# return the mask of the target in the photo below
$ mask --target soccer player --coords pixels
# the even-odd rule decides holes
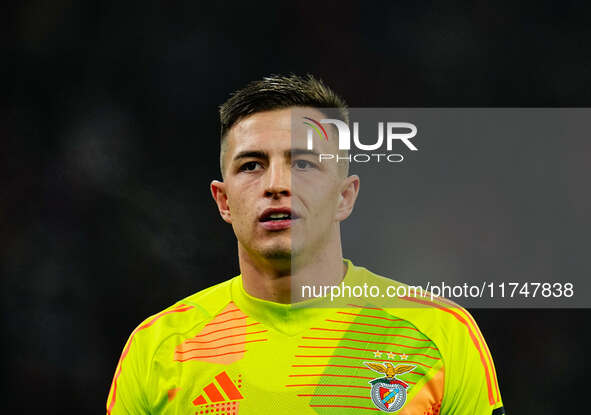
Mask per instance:
[[[314,120],[325,118],[329,108],[336,108],[345,120],[348,114],[344,101],[323,83],[311,76],[301,77],[292,75],[268,77],[245,86],[220,107],[222,181],[213,181],[210,189],[223,220],[232,225],[237,240],[240,275],[190,296],[142,322],[130,335],[117,365],[107,401],[107,414],[231,414],[235,415],[266,414],[363,414],[388,413],[411,414],[502,415],[504,411],[491,354],[473,318],[465,309],[445,300],[431,301],[422,297],[397,298],[386,305],[377,305],[368,298],[346,299],[327,308],[325,298],[303,298],[298,288],[318,282],[323,286],[360,287],[368,283],[385,289],[398,283],[374,274],[342,257],[340,223],[351,214],[359,191],[360,177],[348,174],[347,163],[319,162],[318,154],[339,152],[333,131],[315,142],[313,151],[293,138],[297,128],[305,128],[299,119]]]

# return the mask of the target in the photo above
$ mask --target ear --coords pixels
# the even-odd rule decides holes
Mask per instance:
[[[219,212],[223,220],[228,223],[232,223],[231,219],[231,215],[228,203],[226,190],[225,189],[225,183],[215,180],[213,180],[210,185],[211,194],[218,207]]]
[[[358,195],[360,184],[360,178],[356,175],[352,175],[344,179],[342,189],[339,195],[339,199],[337,207],[336,220],[340,222],[346,219],[351,213],[353,209]]]

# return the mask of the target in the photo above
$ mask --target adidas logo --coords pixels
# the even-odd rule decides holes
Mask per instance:
[[[210,383],[203,388],[203,393],[193,400],[193,404],[196,406],[212,403],[226,403],[225,406],[229,406],[229,401],[235,401],[244,399],[237,386],[234,384],[225,371],[224,371],[215,376],[215,381]],[[237,381],[240,385],[241,380]],[[227,410],[231,408],[223,408]]]

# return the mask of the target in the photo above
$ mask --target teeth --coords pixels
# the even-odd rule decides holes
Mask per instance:
[[[289,215],[285,213],[276,213],[269,215],[269,218],[272,219],[285,219],[289,218]]]

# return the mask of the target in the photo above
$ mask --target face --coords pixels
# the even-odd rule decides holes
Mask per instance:
[[[250,255],[271,259],[291,261],[291,256],[320,251],[334,238],[339,237],[338,224],[350,214],[357,194],[359,179],[355,176],[345,178],[334,161],[319,162],[318,153],[335,153],[337,148],[336,139],[327,140],[315,139],[313,152],[306,149],[306,129],[302,122],[296,122],[303,115],[319,120],[326,117],[312,108],[284,109],[257,113],[242,120],[231,128],[226,138],[224,158],[224,182],[213,181],[211,187],[212,193],[223,219],[232,225],[242,251]],[[292,126],[296,129],[293,136],[299,139],[292,139]]]

